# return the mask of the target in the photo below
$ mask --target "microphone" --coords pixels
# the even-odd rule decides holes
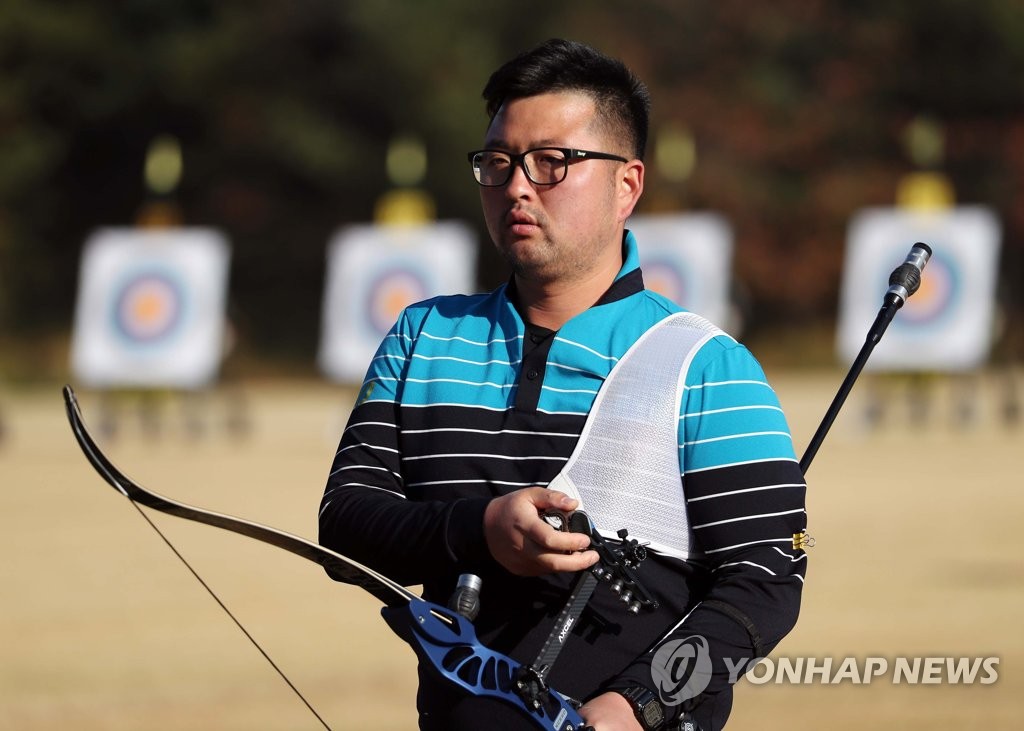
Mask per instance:
[[[448,608],[463,616],[470,621],[474,620],[480,611],[480,602],[479,595],[482,584],[481,578],[473,574],[460,574],[456,588],[448,603]]]
[[[903,263],[892,272],[889,279],[889,286],[885,298],[886,304],[895,304],[898,308],[912,295],[917,291],[921,282],[922,271],[932,255],[932,250],[926,243],[916,242]]]

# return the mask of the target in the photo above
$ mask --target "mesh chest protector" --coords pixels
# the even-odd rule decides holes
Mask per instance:
[[[602,534],[613,539],[620,528],[628,528],[631,537],[648,544],[648,550],[684,560],[695,554],[693,533],[689,523],[679,453],[679,417],[686,376],[694,356],[709,339],[724,333],[706,320],[691,313],[676,313],[655,324],[638,339],[613,368],[598,394],[572,456],[548,487],[576,498]]]

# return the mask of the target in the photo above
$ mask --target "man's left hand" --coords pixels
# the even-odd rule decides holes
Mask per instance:
[[[643,731],[637,719],[629,702],[621,694],[614,692],[607,692],[596,697],[585,703],[580,709],[580,714],[589,726],[593,727],[597,731]]]

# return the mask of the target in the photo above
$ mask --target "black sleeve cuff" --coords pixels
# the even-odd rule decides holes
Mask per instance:
[[[490,498],[465,498],[453,502],[446,515],[445,538],[450,557],[456,564],[475,564],[488,560],[490,556],[484,533],[483,520]]]

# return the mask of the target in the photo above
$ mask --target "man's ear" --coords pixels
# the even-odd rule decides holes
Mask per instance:
[[[643,191],[645,167],[642,161],[635,159],[625,163],[619,183],[619,191],[617,199],[619,204],[618,219],[624,222],[632,213]]]

